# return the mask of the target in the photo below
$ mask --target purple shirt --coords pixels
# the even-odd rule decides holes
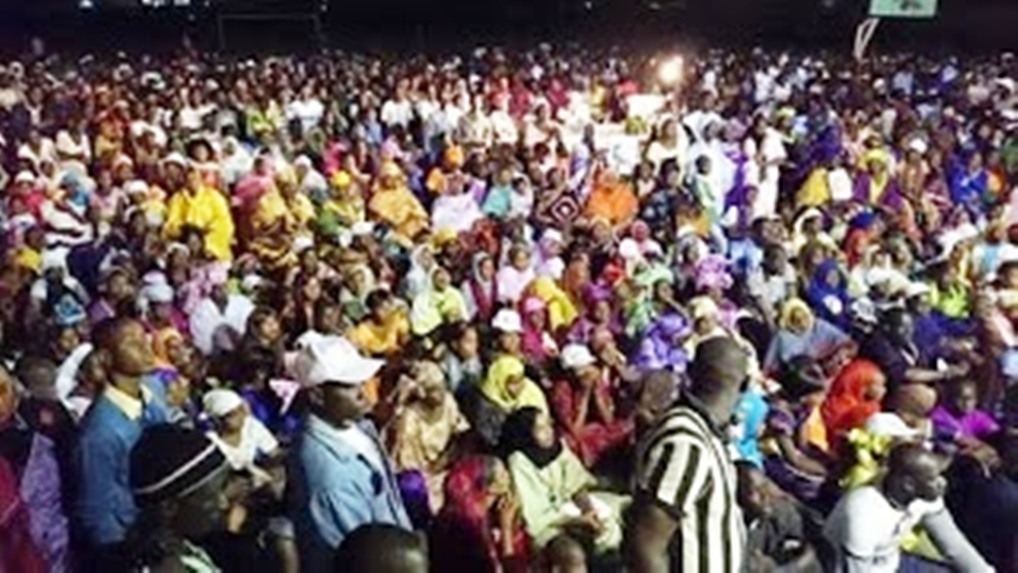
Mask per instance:
[[[1000,431],[1000,425],[988,414],[978,409],[962,416],[957,416],[944,406],[938,406],[932,413],[931,418],[938,433],[942,432],[957,437],[972,438],[982,440]]]

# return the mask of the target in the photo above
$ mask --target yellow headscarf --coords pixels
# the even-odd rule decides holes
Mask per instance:
[[[503,355],[492,363],[481,386],[481,392],[507,414],[526,407],[535,407],[546,413],[549,409],[545,395],[539,386],[531,380],[524,378],[522,388],[516,396],[512,396],[509,392],[508,387],[509,382],[524,376],[525,367],[523,362],[518,358],[510,355]]]
[[[555,331],[563,327],[570,326],[578,316],[578,312],[566,292],[559,287],[551,278],[541,277],[534,280],[528,288],[529,293],[543,301],[546,305],[551,329]]]
[[[784,303],[780,310],[778,322],[779,328],[783,330],[791,330],[792,317],[797,311],[806,313],[810,318],[811,326],[815,320],[814,314],[806,302],[798,298],[791,298]]]

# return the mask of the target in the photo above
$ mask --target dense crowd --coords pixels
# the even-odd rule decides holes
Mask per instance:
[[[450,57],[387,58],[340,53],[242,60],[185,51],[171,58],[38,56],[0,66],[0,324],[0,571],[306,571],[688,571],[1018,571],[1018,193],[1018,62],[1009,54],[979,59],[881,56],[859,63],[835,55],[707,52],[681,58],[541,47],[521,54],[488,48]]]

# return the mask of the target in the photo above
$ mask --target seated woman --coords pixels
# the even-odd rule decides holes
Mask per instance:
[[[410,319],[412,332],[419,337],[426,337],[430,335],[443,325],[466,319],[467,315],[467,308],[462,293],[452,285],[451,277],[448,271],[441,267],[437,267],[431,271],[429,285],[413,299]]]
[[[379,289],[367,296],[368,316],[353,328],[347,331],[347,338],[361,352],[367,355],[377,357],[385,357],[398,354],[409,339],[410,333],[410,326],[405,313],[396,303],[389,291]]]
[[[881,410],[881,402],[887,392],[886,377],[877,365],[864,359],[856,359],[843,368],[831,384],[828,394],[821,407],[821,414],[832,446],[844,445],[844,441],[852,430],[861,428],[871,416]]]
[[[526,296],[520,304],[520,312],[523,322],[523,332],[521,338],[522,351],[528,363],[540,367],[545,366],[549,360],[558,355],[560,349],[553,336],[549,333],[548,322],[548,310],[544,301],[535,296]]]
[[[452,466],[445,481],[445,504],[430,528],[429,539],[431,568],[436,571],[468,571],[482,573],[524,573],[530,570],[529,543],[521,521],[518,501],[512,489],[511,479],[503,462],[496,457],[476,456],[461,460]]]
[[[974,380],[964,379],[948,386],[945,400],[931,414],[935,435],[950,437],[951,440],[959,443],[980,441],[985,442],[1001,431],[1001,426],[990,414],[978,408],[979,401],[977,385]]]
[[[480,355],[480,343],[477,328],[470,323],[458,322],[450,329],[449,336],[442,363],[448,387],[457,397],[471,389],[477,388],[484,374],[484,368]]]
[[[463,417],[453,396],[446,387],[445,376],[440,367],[432,362],[418,362],[412,368],[412,379],[405,379],[400,391],[400,398],[390,431],[390,452],[399,472],[421,472],[427,487],[425,492],[414,491],[412,498],[423,492],[432,512],[439,510],[443,504],[443,485],[446,470],[451,460],[457,436],[468,429],[469,425]],[[407,482],[401,477],[401,485]]]
[[[790,360],[778,377],[783,391],[770,399],[770,408],[760,446],[764,453],[764,467],[767,475],[783,489],[802,501],[809,502],[817,498],[827,477],[827,469],[824,463],[828,457],[827,432],[819,409],[825,398],[827,380],[819,363],[813,357],[801,356]]]
[[[536,408],[524,408],[513,414],[506,423],[502,437],[502,449],[508,456],[508,465],[518,497],[526,530],[536,548],[550,553],[554,556],[575,555],[575,551],[564,550],[564,546],[588,544],[593,546],[595,555],[604,555],[619,548],[622,538],[622,514],[627,498],[602,492],[593,492],[595,480],[572,451],[557,439],[549,416]]]
[[[800,299],[794,298],[785,302],[781,309],[778,321],[778,330],[771,342],[764,361],[764,371],[769,372],[777,372],[793,358],[804,355],[822,359],[835,348],[848,340],[847,335],[826,320],[815,317],[808,305]]]
[[[480,388],[484,397],[498,407],[504,414],[508,415],[520,409],[527,407],[534,407],[546,413],[549,411],[547,400],[543,391],[537,383],[527,378],[525,374],[525,365],[521,359],[512,355],[504,354],[495,360],[490,366],[486,377]]]
[[[618,415],[610,385],[594,357],[585,345],[569,345],[562,351],[561,362],[569,377],[556,383],[552,391],[552,403],[559,425],[564,431],[564,440],[588,468],[593,468],[610,453],[629,444],[634,428],[632,421]]]
[[[396,163],[387,160],[381,167],[380,173],[368,205],[368,211],[373,218],[386,224],[394,231],[398,240],[405,245],[410,245],[415,238],[429,226],[429,215],[406,185],[405,175]]]

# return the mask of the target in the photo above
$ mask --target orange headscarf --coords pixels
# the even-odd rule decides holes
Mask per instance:
[[[598,182],[593,188],[587,203],[584,214],[589,219],[604,219],[614,226],[623,223],[627,223],[635,217],[639,208],[639,202],[636,195],[628,184],[613,175],[607,174],[598,178]]]
[[[881,410],[880,397],[874,399],[870,390],[879,383],[884,382],[884,375],[877,365],[867,360],[857,359],[847,365],[834,380],[827,397],[821,408],[821,413],[830,437],[839,438],[845,436],[850,430],[862,427],[868,418]]]

